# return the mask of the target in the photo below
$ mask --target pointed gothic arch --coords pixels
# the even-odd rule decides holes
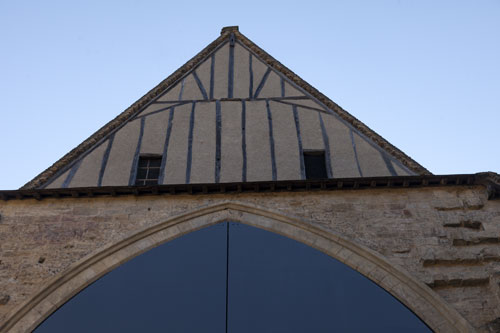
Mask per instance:
[[[46,318],[80,291],[107,273],[131,259],[159,245],[194,231],[225,221],[235,221],[279,234],[314,248],[347,265],[370,279],[391,294],[411,310],[435,332],[472,332],[473,328],[457,311],[452,308],[439,296],[423,283],[418,281],[403,269],[391,263],[381,255],[355,242],[348,240],[333,232],[320,229],[303,220],[266,209],[241,203],[228,202],[199,209],[174,217],[152,227],[147,228],[116,243],[96,251],[75,263],[71,267],[48,283],[33,297],[19,307],[1,328],[1,332],[30,332]]]

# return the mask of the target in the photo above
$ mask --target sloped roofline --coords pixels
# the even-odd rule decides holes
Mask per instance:
[[[238,26],[231,26],[222,28],[220,36],[182,66],[112,120],[98,130],[88,138],[22,187],[20,189],[32,189],[40,187],[61,170],[67,166],[109,134],[139,112],[148,104],[193,69],[197,67],[206,57],[220,46],[232,35],[261,59],[265,63],[280,73],[319,101],[363,134],[409,169],[420,175],[432,175],[429,171],[386,140],[323,94],[313,87],[250,40],[239,32]]]

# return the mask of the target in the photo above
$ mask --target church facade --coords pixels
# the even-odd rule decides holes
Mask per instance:
[[[500,328],[500,178],[496,173],[454,175],[434,175],[301,79],[239,32],[238,27],[226,27],[215,41],[117,117],[18,191],[0,191],[0,332],[32,332],[72,299],[104,277],[155,249],[226,222],[228,240],[230,222],[268,231],[307,246],[357,272],[383,289],[419,319],[426,328],[438,332],[498,332]],[[227,239],[225,275],[225,328],[228,332],[228,280],[238,272],[229,269],[229,243]],[[332,277],[323,282],[336,291],[345,289]],[[347,302],[348,294],[338,302]]]

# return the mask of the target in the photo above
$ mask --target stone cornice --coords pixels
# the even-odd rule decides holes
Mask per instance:
[[[222,183],[162,185],[146,186],[116,186],[48,189],[34,189],[4,190],[0,191],[0,200],[11,200],[34,199],[39,200],[51,198],[53,199],[106,197],[154,195],[177,195],[181,194],[198,195],[233,193],[278,192],[292,192],[327,191],[400,188],[407,189],[414,188],[452,186],[467,186],[480,185],[486,188],[489,199],[500,199],[500,176],[492,172],[485,173],[448,175],[433,175],[384,177],[341,178],[313,180],[268,181],[254,182]]]

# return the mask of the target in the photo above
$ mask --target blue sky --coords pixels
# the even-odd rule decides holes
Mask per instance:
[[[0,143],[0,189],[18,188],[63,156],[178,68],[218,36],[223,25],[239,25],[241,32],[312,85],[435,174],[473,173],[484,171],[500,172],[500,150],[498,145],[500,116],[500,0],[466,1],[311,1],[259,1],[245,2],[223,1],[188,1],[180,3],[165,1],[0,1],[0,98],[1,102]]]

